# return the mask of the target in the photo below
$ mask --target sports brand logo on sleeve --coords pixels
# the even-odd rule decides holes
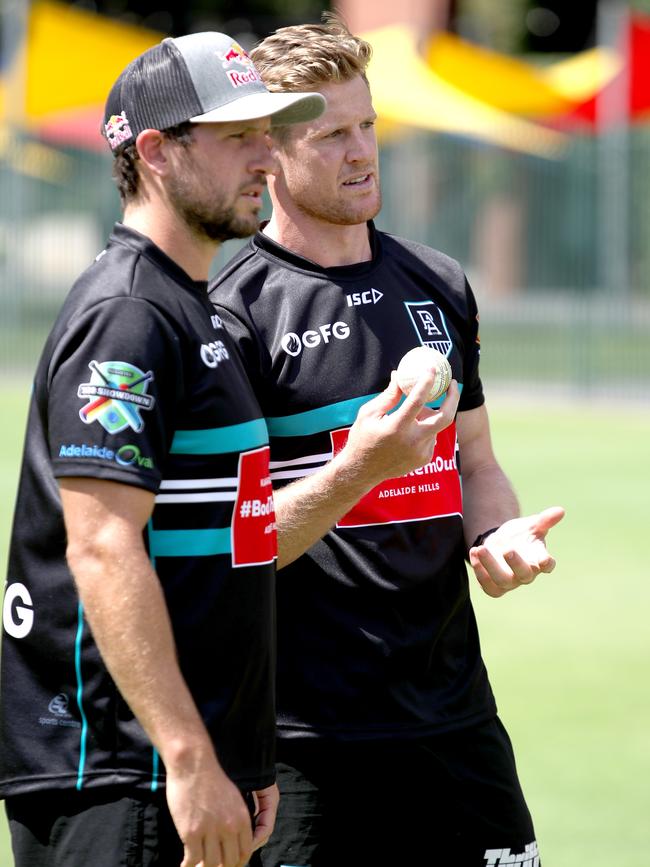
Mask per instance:
[[[90,382],[81,384],[78,389],[78,397],[88,399],[86,405],[80,409],[79,414],[82,421],[88,425],[96,421],[110,434],[115,434],[129,428],[138,433],[144,429],[144,422],[140,414],[144,410],[152,410],[156,399],[147,393],[148,387],[154,376],[152,371],[144,372],[135,366],[125,362],[117,361],[98,362],[93,360],[88,365],[92,372]]]
[[[442,312],[432,300],[422,302],[404,302],[415,330],[422,345],[432,347],[447,357],[452,347],[452,341],[449,334],[444,316]]]

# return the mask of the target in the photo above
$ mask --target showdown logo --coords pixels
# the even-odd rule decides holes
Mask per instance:
[[[154,379],[153,371],[144,372],[133,365],[119,361],[109,361],[101,363],[93,360],[88,365],[92,372],[90,382],[79,385],[77,395],[88,400],[87,404],[79,410],[80,419],[86,424],[91,424],[96,421],[111,435],[129,428],[138,433],[144,429],[144,423],[140,415],[140,411],[153,409],[155,398],[147,393],[148,383]]]
[[[232,86],[236,88],[249,84],[257,82],[261,82],[261,78],[255,67],[251,58],[247,52],[238,43],[233,41],[229,50],[220,56],[222,61],[222,65]],[[242,68],[241,69],[233,68],[233,64]]]

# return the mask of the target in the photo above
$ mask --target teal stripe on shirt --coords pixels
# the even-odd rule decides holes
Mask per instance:
[[[170,452],[174,454],[217,454],[247,450],[268,444],[268,430],[264,419],[258,419],[248,422],[217,428],[197,430],[179,430],[175,432]]]
[[[86,757],[88,733],[88,723],[83,704],[84,685],[81,667],[82,643],[84,625],[83,610],[83,605],[79,601],[77,616],[77,628],[75,640],[75,669],[77,685],[77,691],[76,698],[81,720],[80,741],[80,748],[76,786],[77,790],[81,790],[83,786]]]
[[[155,747],[152,746],[152,774],[150,786],[151,791],[158,791],[159,764],[159,755]],[[150,539],[153,532],[153,523],[150,518],[147,525],[148,539]],[[155,571],[156,565],[155,558],[150,550],[150,558],[152,565]]]
[[[149,530],[150,557],[154,558],[180,556],[184,557],[201,556],[211,556],[229,553],[231,549],[231,533],[230,528],[213,529],[179,530]]]
[[[354,423],[359,410],[363,404],[377,396],[377,394],[371,394],[350,399],[289,416],[275,417],[270,417],[266,419],[269,435],[273,437],[283,437],[304,436],[350,426]],[[427,404],[428,408],[435,408],[440,406],[445,396]],[[462,384],[459,384],[459,391],[462,391]]]

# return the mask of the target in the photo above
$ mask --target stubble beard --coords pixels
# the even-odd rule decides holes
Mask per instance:
[[[363,224],[377,216],[381,209],[382,203],[381,189],[377,183],[376,199],[374,203],[363,206],[354,202],[348,202],[337,200],[329,203],[319,199],[314,200],[311,196],[306,196],[294,201],[300,210],[304,213],[321,221],[335,225],[348,226]]]
[[[197,190],[197,185],[192,179],[181,175],[171,180],[168,189],[170,203],[178,215],[196,238],[202,241],[208,240],[217,243],[231,239],[248,237],[256,232],[259,227],[258,214],[242,215],[238,214],[234,205],[228,205],[218,191],[214,191],[207,202],[205,189]],[[267,183],[263,177],[255,179],[262,184]]]
[[[237,214],[233,205],[229,207],[222,202],[214,201],[209,204],[200,203],[180,190],[171,187],[169,191],[170,202],[179,216],[195,236],[201,240],[207,240],[219,243],[233,238],[245,238],[255,233],[259,226],[259,221],[256,215],[245,217]]]

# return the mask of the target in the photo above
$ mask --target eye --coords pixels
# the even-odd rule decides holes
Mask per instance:
[[[375,126],[375,119],[371,120],[364,121],[361,125],[362,129],[369,129]]]

